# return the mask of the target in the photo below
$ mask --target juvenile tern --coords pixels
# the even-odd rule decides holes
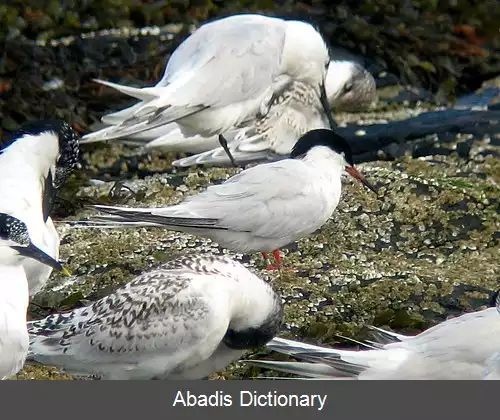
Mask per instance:
[[[321,101],[331,127],[335,126],[325,91],[325,78],[329,62],[328,48],[319,32],[311,25],[305,22],[282,19],[253,14],[243,14],[228,17],[202,25],[175,50],[168,61],[163,77],[158,84],[152,87],[138,88],[125,86],[101,80],[96,81],[140,100],[137,104],[103,118],[103,122],[112,126],[85,136],[85,139],[96,139],[107,140],[127,137],[166,125],[177,121],[183,135],[219,136],[220,143],[229,154],[224,133],[259,114],[266,114],[274,99],[295,82],[308,84]]]
[[[29,341],[26,325],[26,316],[29,299],[28,282],[23,264],[27,258],[36,260],[41,264],[47,265],[58,270],[64,269],[60,263],[35,246],[30,239],[27,227],[23,222],[5,213],[0,213],[0,379],[6,379],[22,369],[28,350]]]
[[[244,170],[221,184],[210,186],[202,193],[189,197],[180,204],[161,208],[132,208],[98,205],[93,207],[110,215],[95,217],[89,220],[72,223],[78,227],[162,227],[212,239],[222,246],[237,252],[247,253],[261,251],[268,262],[267,253],[272,251],[279,267],[281,263],[279,248],[310,234],[320,228],[329,218],[339,203],[341,192],[341,176],[345,171],[371,189],[376,191],[354,167],[350,148],[346,141],[331,130],[317,129],[308,132],[297,141],[288,159],[260,165]]]
[[[266,115],[258,115],[232,130],[223,134],[233,157],[240,163],[264,159],[272,160],[276,155],[289,154],[293,146],[300,136],[311,129],[318,128],[328,128],[328,122],[318,98],[310,86],[297,80],[274,99]],[[205,163],[214,164],[226,164],[231,163],[225,150],[221,147],[217,136],[204,137],[200,135],[184,136],[176,121],[160,127],[117,140],[125,144],[141,147],[141,151],[145,153],[153,149],[165,151],[196,153],[202,154],[175,161],[173,165],[186,166]],[[358,63],[350,61],[332,60],[329,65],[325,82],[325,88],[329,104],[335,108],[361,109],[372,103],[376,96],[376,87],[374,77]],[[81,139],[82,144],[100,141],[99,137],[86,136]]]
[[[283,317],[283,308],[281,299],[268,284],[256,276],[239,263],[226,257],[202,256],[188,256],[170,262],[142,274],[112,294],[99,300],[87,307],[79,308],[67,313],[55,314],[41,320],[28,323],[30,338],[30,352],[28,360],[59,367],[70,373],[81,375],[97,375],[104,379],[200,379],[220,370],[241,357],[245,350],[262,346],[278,333]]]
[[[412,379],[442,380],[463,379],[491,379],[498,378],[496,367],[499,359],[498,354],[500,346],[500,316],[496,308],[490,308],[466,314],[445,321],[415,336],[407,336],[377,329],[386,339],[391,338],[393,342],[379,346],[375,346],[368,350],[340,350],[306,344],[277,337],[268,343],[268,347],[272,350],[289,355],[302,362],[250,361],[254,365],[296,374],[304,377],[327,378],[347,378],[365,380],[389,380]]]
[[[2,197],[0,204],[0,211],[10,214],[22,220],[27,226],[32,242],[38,247],[55,259],[59,259],[59,236],[49,215],[52,207],[55,194],[76,167],[79,156],[78,134],[65,122],[54,120],[32,122],[24,125],[7,146],[0,151],[0,193]],[[29,285],[30,295],[36,294],[43,286],[52,272],[52,268],[34,259],[27,258],[23,262]]]

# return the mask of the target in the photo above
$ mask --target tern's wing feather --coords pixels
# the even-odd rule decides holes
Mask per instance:
[[[483,361],[489,355],[498,350],[498,341],[491,338],[500,336],[500,318],[495,308],[489,308],[484,310],[468,313],[445,321],[436,325],[413,337],[407,337],[404,341],[387,344],[385,347],[389,349],[396,348],[404,348],[422,353],[425,357],[436,358],[440,360],[454,359],[458,360]]]
[[[310,205],[311,196],[317,196],[316,184],[310,180],[314,178],[313,170],[299,160],[284,160],[279,162],[256,166],[243,171],[221,184],[208,187],[206,191],[191,197],[177,206],[155,209],[141,209],[140,211],[149,211],[152,215],[168,217],[189,217],[205,219],[218,219],[218,224],[213,226],[234,231],[249,232],[256,236],[280,238],[289,235],[289,232],[309,233],[312,226],[324,217],[326,204],[320,201],[314,206]],[[289,186],[293,182],[293,189]]]
[[[332,205],[341,198],[337,196],[328,197],[324,200],[319,200],[311,207],[311,197],[322,196],[323,192],[315,189],[320,188],[314,181],[315,175],[314,169],[307,166],[301,161],[292,159],[256,166],[243,171],[221,184],[208,187],[206,191],[190,197],[178,205],[161,208],[132,208],[108,206],[97,206],[96,208],[114,216],[110,218],[100,218],[99,225],[106,225],[106,219],[114,226],[120,222],[116,217],[123,217],[124,227],[159,226],[210,229],[222,229],[238,232],[247,232],[254,236],[266,238],[280,238],[293,241],[290,237],[299,237],[311,233],[322,225],[329,218]],[[91,220],[83,223],[86,227],[94,225]]]
[[[156,98],[147,101],[130,116],[123,121],[109,139],[131,135],[175,121],[208,108],[223,107],[272,94],[274,85],[281,87],[288,82],[288,76],[279,74],[285,34],[286,22],[279,20],[273,20],[274,24],[259,19],[246,22],[245,26],[226,21],[218,21],[202,27],[184,42],[173,54],[167,66],[163,81],[165,86],[146,88],[148,96],[155,92]],[[146,95],[124,87],[121,91],[142,98]]]
[[[165,105],[160,107],[155,105],[153,101],[147,101],[142,106],[137,108],[138,115],[133,114],[124,120],[118,125],[111,126],[85,136],[85,142],[89,143],[93,141],[108,140],[122,138],[142,133],[173,122],[185,117],[195,114],[207,108],[207,106],[198,105],[194,106],[175,106]]]
[[[242,15],[226,19],[219,20],[202,26],[180,45],[170,57],[161,84],[183,86],[174,97],[177,105],[181,101],[187,105],[223,106],[243,101],[261,94],[271,86],[279,72],[286,31],[286,21],[254,15]]]
[[[100,132],[87,136],[85,140],[95,139],[108,140],[134,135],[178,120],[209,108],[221,107],[244,102],[251,99],[264,98],[273,93],[273,87],[288,83],[288,76],[280,74],[282,55],[286,32],[286,22],[280,19],[249,15],[244,15],[211,22],[201,27],[181,44],[171,56],[162,79],[156,86],[140,89],[99,81],[124,93],[142,100],[140,104],[132,109],[132,113],[127,112],[113,116],[121,120],[118,126],[112,131]]]
[[[142,275],[113,294],[98,301],[86,308],[80,308],[69,313],[55,314],[41,320],[28,323],[28,328],[30,335],[30,359],[41,363],[58,365],[69,371],[78,367],[95,365],[95,369],[99,372],[99,365],[115,366],[123,369],[148,368],[141,365],[158,363],[159,357],[165,366],[165,371],[176,368],[189,359],[193,360],[213,352],[226,332],[229,321],[229,314],[217,301],[216,296],[203,297],[191,291],[188,279],[193,277],[193,272],[186,276],[181,273],[173,274],[160,269]]]

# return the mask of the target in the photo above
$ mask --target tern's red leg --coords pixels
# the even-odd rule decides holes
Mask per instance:
[[[275,270],[278,268],[270,264],[269,254],[267,252],[263,252],[261,253],[267,265],[266,268],[268,270]]]
[[[282,260],[280,255],[280,251],[277,249],[273,251],[273,255],[275,259],[277,265],[280,267],[282,266]]]
[[[282,262],[279,250],[274,250],[273,253],[274,258],[276,263],[276,265],[272,265],[268,264],[267,269],[270,270],[280,270],[282,267]]]

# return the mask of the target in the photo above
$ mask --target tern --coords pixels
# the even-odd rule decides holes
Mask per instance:
[[[223,135],[228,140],[228,146],[234,159],[240,163],[264,159],[270,160],[277,155],[290,153],[292,147],[301,135],[314,128],[328,128],[328,122],[319,100],[311,87],[303,82],[296,81],[274,98],[266,115],[258,115]],[[200,154],[173,162],[177,166],[189,166],[197,164],[229,164],[230,160],[224,149],[220,145],[218,136],[204,137],[200,135],[184,136],[177,122],[172,123],[125,138],[115,139],[122,143],[141,147],[141,152],[146,153],[154,149],[166,152],[186,152]],[[329,104],[335,108],[360,110],[370,105],[376,99],[376,84],[372,75],[356,62],[340,60],[332,60],[329,65],[325,83],[326,92]],[[102,140],[92,134],[82,138],[81,145]]]
[[[278,333],[283,319],[283,307],[281,299],[270,286],[239,263],[227,257],[201,256],[186,256],[145,272],[112,294],[99,300],[88,306],[65,313],[51,315],[44,319],[28,323],[30,338],[29,361],[57,366],[69,373],[85,376],[96,375],[103,379],[200,379],[223,369],[230,363],[239,359],[246,349],[256,348],[264,345]]]
[[[26,259],[36,260],[40,264],[47,265],[54,269],[64,271],[62,265],[56,260],[34,245],[29,236],[27,226],[20,220],[8,214],[0,213],[0,357],[0,379],[7,379],[21,370],[28,352],[29,341],[26,325],[26,317],[29,300],[28,282],[23,265]]]
[[[66,122],[55,120],[46,120],[28,123],[24,125],[19,132],[15,134],[9,144],[0,151],[0,194],[3,198],[0,202],[0,211],[13,215],[23,221],[27,226],[32,242],[38,247],[55,259],[59,259],[59,236],[49,215],[51,211],[56,192],[63,184],[76,167],[79,159],[79,150],[78,135]],[[35,294],[44,286],[53,269],[35,259],[27,258],[23,262],[29,284],[30,296]]]
[[[328,49],[320,33],[310,24],[302,21],[286,20],[254,14],[243,14],[228,17],[202,25],[175,50],[169,59],[162,79],[154,87],[136,88],[101,80],[95,81],[140,100],[140,102],[126,109],[107,116],[103,122],[112,126],[88,135],[84,138],[106,140],[129,137],[176,121],[184,136],[218,136],[221,146],[230,154],[223,134],[258,114],[266,114],[274,99],[295,82],[301,82],[310,86],[320,100],[331,127],[335,127],[325,89],[325,78],[330,60]]]
[[[473,379],[499,379],[498,368],[500,341],[500,315],[497,308],[489,308],[449,319],[415,336],[408,336],[394,333],[377,328],[371,327],[386,340],[392,341],[384,345],[367,345],[371,350],[339,350],[332,348],[316,346],[282,338],[275,338],[267,344],[269,349],[289,355],[302,362],[248,361],[254,365],[295,374],[305,377],[343,379],[378,380],[423,379],[434,380]]]
[[[341,192],[341,176],[345,171],[372,190],[376,191],[354,166],[349,144],[330,129],[316,129],[308,132],[296,142],[289,159],[260,165],[246,169],[221,184],[210,186],[202,193],[189,197],[183,202],[173,206],[157,208],[132,208],[96,205],[95,209],[110,214],[72,223],[75,227],[162,227],[208,238],[233,251],[245,253],[262,252],[265,259],[269,261],[267,253],[272,251],[277,264],[281,268],[280,248],[312,233],[326,223],[339,203]]]

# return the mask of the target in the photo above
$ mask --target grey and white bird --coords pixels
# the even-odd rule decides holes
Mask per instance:
[[[155,208],[132,208],[96,205],[95,209],[110,214],[72,223],[78,227],[161,227],[209,238],[223,247],[242,253],[262,252],[268,262],[267,253],[273,251],[277,264],[281,266],[280,248],[312,233],[326,223],[339,203],[341,192],[341,176],[345,171],[374,191],[372,187],[354,166],[351,151],[346,141],[331,130],[320,129],[310,131],[301,137],[295,145],[289,159],[260,165],[246,169],[221,184],[210,186],[202,193],[189,197],[184,201],[174,206]]]
[[[313,129],[329,128],[329,123],[319,99],[312,88],[304,83],[296,81],[272,101],[267,113],[246,122],[236,129],[224,135],[228,141],[228,147],[233,158],[240,164],[256,161],[270,161],[282,159],[289,155],[294,145],[301,135]],[[329,103],[335,106],[347,106],[360,109],[374,100],[376,93],[376,87],[374,77],[357,63],[348,61],[331,61],[329,67],[325,83]],[[225,165],[232,163],[222,146],[206,152],[174,161],[173,166],[187,167],[200,164]],[[189,139],[191,145],[194,139]],[[153,144],[159,144],[158,139]]]
[[[26,325],[27,310],[29,301],[28,282],[23,264],[27,258],[35,260],[40,264],[47,265],[58,270],[63,270],[62,265],[33,244],[29,236],[27,226],[21,221],[14,217],[4,213],[0,213],[0,379],[7,379],[21,370],[28,352],[29,341]]]
[[[301,361],[297,362],[274,361],[270,360],[248,361],[252,364],[266,368],[295,374],[304,377],[312,378],[378,380],[393,380],[410,379],[419,380],[496,379],[500,378],[498,373],[500,341],[500,316],[496,308],[490,308],[466,314],[445,321],[415,336],[407,336],[372,327],[381,337],[392,342],[382,345],[371,342],[365,345],[372,349],[359,351],[353,350],[342,350],[312,345],[277,337],[268,343],[268,348],[277,352],[289,355]]]
[[[263,346],[279,332],[283,316],[283,307],[281,299],[270,286],[239,263],[227,257],[201,256],[186,256],[165,264],[140,275],[114,293],[95,302],[89,306],[28,323],[30,338],[30,353],[28,360],[59,367],[67,372],[80,375],[96,375],[104,379],[200,379],[223,369],[230,363],[239,359],[246,349]]]
[[[290,153],[293,146],[300,136],[311,129],[320,128],[328,128],[328,121],[318,98],[310,86],[297,80],[275,97],[266,114],[257,116],[224,134],[233,157],[240,163],[263,159],[272,160]],[[204,137],[200,135],[184,136],[176,121],[168,124],[124,138],[115,139],[126,144],[141,147],[141,152],[146,153],[154,149],[166,152],[178,152],[198,153],[200,154],[176,161],[172,164],[179,166],[190,166],[196,164],[227,164],[231,162],[224,148],[220,147],[218,136]],[[359,64],[352,61],[332,60],[329,64],[325,82],[326,94],[330,105],[335,108],[360,110],[370,105],[376,98],[376,85],[373,76]],[[91,135],[81,139],[82,144],[90,143],[102,140]]]
[[[221,145],[227,150],[227,142],[223,134],[258,114],[266,114],[274,99],[295,82],[307,83],[320,99],[331,126],[335,126],[325,91],[325,78],[330,59],[328,49],[320,33],[311,25],[305,22],[282,19],[253,14],[242,14],[228,17],[202,25],[175,50],[169,59],[162,79],[153,87],[138,88],[125,86],[100,80],[96,81],[142,101],[133,106],[105,117],[102,122],[113,125],[85,136],[86,140],[92,139],[107,140],[129,137],[176,121],[184,136],[218,136]]]
[[[25,124],[6,146],[0,152],[0,194],[3,198],[0,202],[0,211],[12,215],[26,223],[31,240],[35,245],[55,259],[59,259],[59,236],[51,219],[50,214],[57,191],[76,167],[79,157],[78,135],[66,122],[55,120],[45,120]],[[29,284],[30,296],[35,294],[44,286],[53,269],[35,259],[27,258],[23,262]]]

